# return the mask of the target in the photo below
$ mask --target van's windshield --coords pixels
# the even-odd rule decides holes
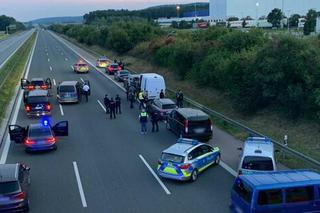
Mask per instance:
[[[242,165],[242,169],[254,170],[263,171],[272,171],[274,170],[273,165],[272,159],[270,157],[252,156],[245,156]]]

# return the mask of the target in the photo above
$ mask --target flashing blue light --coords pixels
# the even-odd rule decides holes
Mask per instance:
[[[43,126],[46,126],[44,127],[49,126],[50,126],[50,121],[48,117],[43,117],[41,122]]]
[[[184,138],[179,138],[177,141],[177,143],[184,143],[194,145],[194,146],[199,144],[199,142],[197,140]]]
[[[48,125],[48,121],[46,120],[44,120],[43,123],[44,126],[47,126]]]

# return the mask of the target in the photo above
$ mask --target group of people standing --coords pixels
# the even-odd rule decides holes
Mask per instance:
[[[106,94],[104,98],[104,103],[106,110],[106,114],[108,114],[110,115],[110,119],[116,119],[116,114],[121,114],[121,99],[119,95],[117,94],[115,98],[108,98],[110,97]]]

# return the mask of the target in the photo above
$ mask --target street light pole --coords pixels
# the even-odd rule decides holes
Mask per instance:
[[[256,2],[256,25],[258,28],[258,14],[259,2]]]
[[[177,12],[177,18],[179,18],[179,14],[180,6],[178,4],[176,8]]]
[[[290,10],[287,10],[288,14],[287,15],[287,23],[288,31],[290,31]]]

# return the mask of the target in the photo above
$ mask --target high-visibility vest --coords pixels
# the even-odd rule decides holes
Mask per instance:
[[[140,100],[144,99],[143,94],[143,92],[140,92],[139,95],[139,100]]]
[[[140,115],[140,122],[147,122],[147,113],[145,112],[141,112]]]

